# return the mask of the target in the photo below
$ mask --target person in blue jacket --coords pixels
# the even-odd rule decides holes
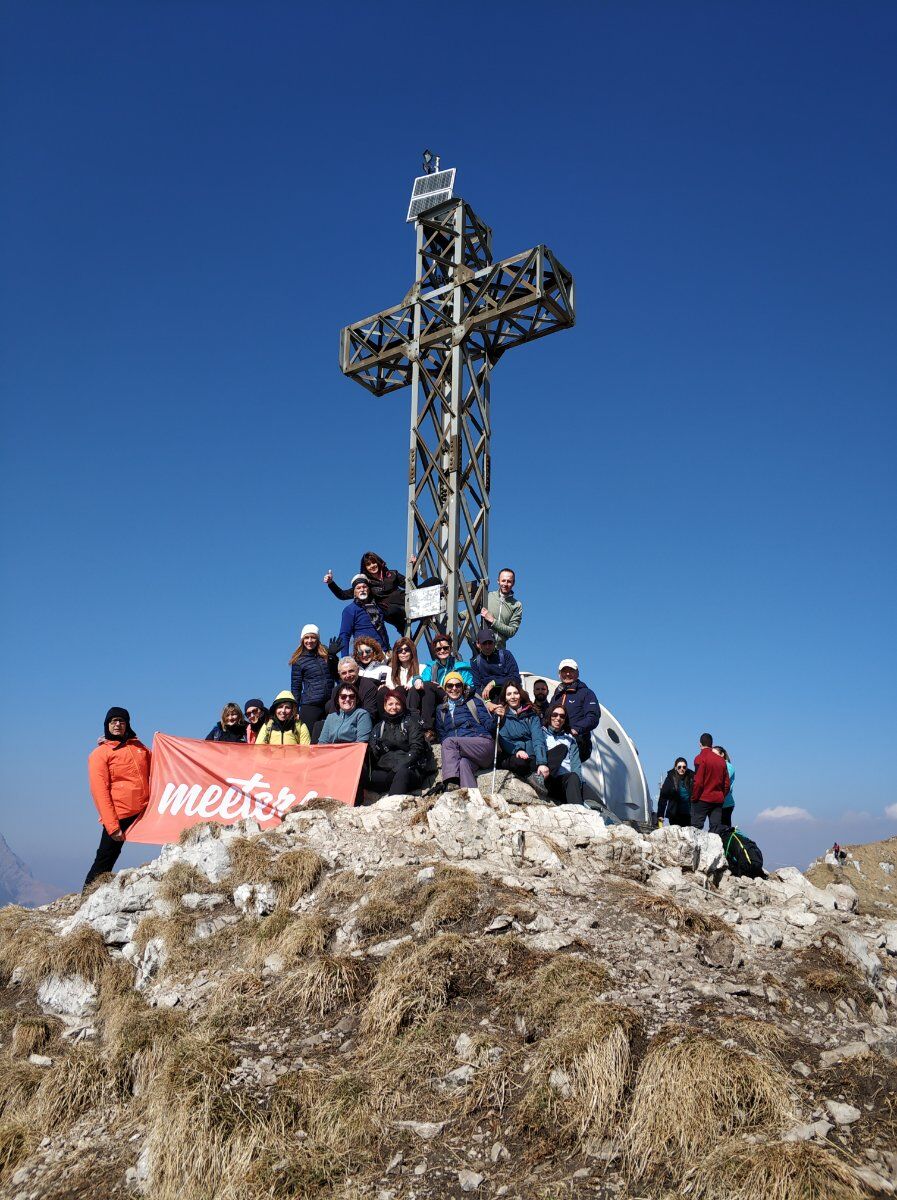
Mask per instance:
[[[558,667],[560,682],[551,699],[552,706],[559,703],[567,709],[571,731],[577,742],[582,762],[588,761],[592,752],[592,732],[600,722],[601,710],[595,694],[579,677],[579,668],[575,660],[568,658],[561,661]]]
[[[526,778],[540,791],[545,791],[545,781],[549,775],[545,737],[543,728],[526,692],[513,682],[507,682],[500,691],[498,704],[494,710],[500,719],[499,736],[500,749],[503,753],[502,765],[520,777]]]
[[[341,654],[345,656],[349,655],[352,642],[359,636],[371,637],[378,643],[384,652],[389,652],[390,644],[381,609],[371,596],[369,583],[365,575],[355,575],[352,580],[353,600],[343,610],[339,636]]]
[[[566,708],[561,705],[551,705],[549,709],[545,732],[549,776],[546,782],[548,794],[556,803],[583,804],[581,763],[577,742],[570,731],[569,718]]]
[[[517,662],[513,654],[505,648],[496,649],[495,636],[491,629],[482,628],[477,635],[476,643],[478,652],[472,660],[471,665],[475,690],[487,701],[493,689],[498,691],[508,682],[514,682],[518,688],[522,688],[522,681]]]
[[[466,686],[473,687],[474,681],[470,666],[466,663],[456,658],[453,652],[453,642],[450,634],[441,632],[436,635],[433,645],[434,661],[422,668],[420,676],[424,682],[430,681],[441,687],[446,676],[451,670],[459,673]]]
[[[336,638],[326,650],[320,640],[319,628],[313,624],[306,624],[301,631],[299,644],[289,661],[291,668],[290,690],[298,702],[301,720],[311,732],[324,715],[324,711],[337,675],[336,664],[338,647]]]
[[[476,787],[477,773],[491,766],[494,758],[494,733],[497,719],[490,714],[480,698],[471,694],[465,687],[459,672],[448,672],[444,681],[445,702],[437,707],[435,719],[437,736],[442,746],[442,782],[448,786],[453,784],[468,788]]]
[[[326,717],[318,740],[320,744],[369,743],[373,723],[370,714],[358,704],[358,689],[354,684],[342,682],[337,693],[338,710]]]

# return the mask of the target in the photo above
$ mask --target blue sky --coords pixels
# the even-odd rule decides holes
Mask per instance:
[[[499,257],[545,241],[576,276],[578,326],[506,356],[493,373],[492,569],[513,564],[527,615],[514,647],[523,665],[547,673],[567,653],[637,742],[651,783],[709,727],[734,757],[740,818],[773,861],[805,862],[828,844],[897,834],[893,805],[895,420],[897,7],[884,3],[642,2],[560,5],[459,3],[442,12],[400,5],[20,0],[0,9],[0,271],[0,386],[5,404],[3,645],[8,710],[2,726],[3,834],[40,877],[67,887],[80,883],[98,837],[84,766],[108,704],[127,704],[138,732],[204,736],[227,699],[273,695],[288,682],[287,660],[306,620],[335,632],[340,612],[320,581],[327,566],[346,580],[369,545],[397,564],[404,558],[408,392],[377,400],[338,373],[338,329],[404,297],[413,275],[413,238],[403,214],[424,145],[458,168],[457,189],[492,227]],[[774,820],[761,812],[799,808],[809,816]]]

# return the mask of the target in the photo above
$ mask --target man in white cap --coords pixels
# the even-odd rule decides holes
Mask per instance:
[[[579,748],[581,761],[585,761],[590,757],[592,748],[591,734],[600,721],[601,711],[595,694],[579,677],[579,670],[577,662],[569,657],[560,661],[558,669],[560,683],[553,695],[550,705],[561,704],[567,709],[571,730]]]

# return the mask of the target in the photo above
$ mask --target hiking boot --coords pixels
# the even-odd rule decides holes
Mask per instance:
[[[535,772],[527,778],[527,782],[541,797],[547,797],[547,788],[545,782],[539,772]]]

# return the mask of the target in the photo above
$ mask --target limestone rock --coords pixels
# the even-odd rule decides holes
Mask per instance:
[[[38,987],[37,998],[42,1010],[46,1013],[60,1017],[66,1020],[70,1018],[79,1019],[89,1017],[96,1011],[97,1001],[97,987],[79,974],[65,976],[52,975]]]
[[[825,1105],[835,1123],[842,1126],[853,1123],[860,1119],[861,1115],[861,1111],[852,1105],[832,1100],[826,1100]]]
[[[277,901],[277,891],[274,885],[270,883],[245,883],[238,886],[233,893],[234,904],[238,911],[245,915],[256,916],[265,916],[274,911]]]

